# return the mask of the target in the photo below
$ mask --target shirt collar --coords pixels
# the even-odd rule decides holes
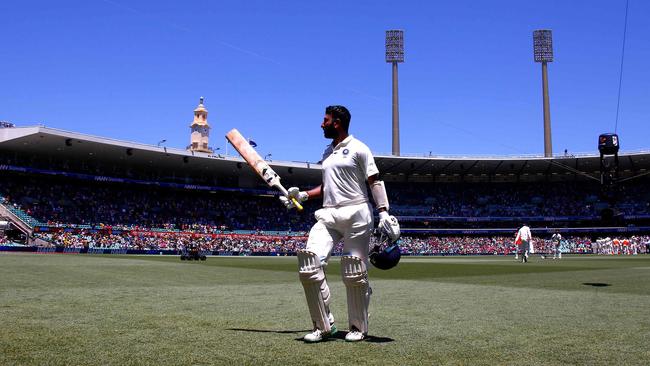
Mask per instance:
[[[332,147],[334,148],[332,149],[336,149],[347,146],[352,139],[353,139],[353,135],[348,135],[346,138],[337,145]]]

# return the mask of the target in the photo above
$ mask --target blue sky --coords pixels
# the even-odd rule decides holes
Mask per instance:
[[[21,125],[43,124],[55,128],[151,144],[166,138],[168,147],[183,148],[189,144],[189,125],[199,97],[204,96],[212,129],[210,145],[225,150],[224,134],[234,126],[257,142],[261,155],[272,154],[273,160],[318,161],[326,143],[319,126],[326,104],[347,105],[353,114],[350,131],[378,153],[391,152],[391,66],[384,61],[384,38],[386,29],[404,29],[406,60],[399,68],[400,88],[401,154],[480,155],[543,154],[541,66],[532,61],[532,30],[553,29],[555,61],[548,66],[554,152],[596,152],[597,135],[614,131],[626,0],[556,1],[237,1],[134,1],[119,0],[63,1],[3,1],[0,5],[0,118]],[[630,0],[618,131],[623,151],[650,149],[650,22],[650,1]]]

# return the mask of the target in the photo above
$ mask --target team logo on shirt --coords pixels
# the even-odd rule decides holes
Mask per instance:
[[[347,149],[345,149],[342,151],[343,155],[348,155],[349,151],[349,149],[345,148]]]

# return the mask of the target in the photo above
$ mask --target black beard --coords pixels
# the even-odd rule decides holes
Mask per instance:
[[[332,126],[324,128],[323,129],[325,138],[329,138],[333,139],[337,137],[338,135],[336,129]]]

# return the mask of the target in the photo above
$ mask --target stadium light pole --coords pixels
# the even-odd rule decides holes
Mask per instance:
[[[544,133],[544,157],[552,157],[552,145],[551,132],[550,111],[548,86],[547,63],[553,61],[552,32],[551,30],[536,30],[533,32],[534,54],[534,61],[542,64],[542,76],[543,98]]]
[[[166,142],[168,140],[164,139],[160,141],[159,141],[157,145],[157,147],[158,147],[162,146],[160,145]]]
[[[404,47],[403,30],[387,30],[385,43],[386,49],[386,63],[392,63],[392,154],[395,156],[400,156],[399,120],[398,82],[398,63],[404,63]]]

